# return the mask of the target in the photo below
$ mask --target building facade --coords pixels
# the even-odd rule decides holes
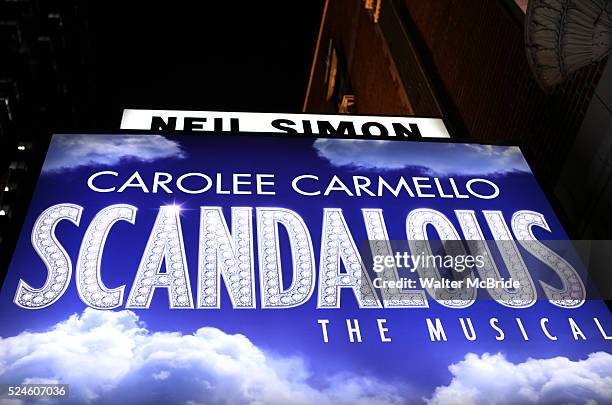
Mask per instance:
[[[575,181],[561,175],[570,160],[570,166],[577,167],[574,143],[585,122],[585,117],[591,105],[601,99],[596,93],[598,86],[603,93],[600,82],[607,60],[591,64],[573,74],[570,79],[552,89],[544,90],[539,86],[529,65],[525,49],[525,23],[526,1],[498,0],[429,0],[328,0],[323,16],[304,107],[305,112],[341,112],[414,115],[443,117],[452,137],[492,143],[507,143],[521,146],[540,183],[565,219],[566,226],[575,237],[593,236],[593,232],[587,232],[583,221],[584,201],[576,207],[570,206],[562,191],[567,188],[572,189]],[[607,118],[599,117],[597,123],[604,123]]]
[[[0,0],[0,275],[6,267],[24,216],[51,134],[55,130],[70,130],[80,127],[87,74],[85,55],[87,32],[85,9],[78,1],[18,0]]]

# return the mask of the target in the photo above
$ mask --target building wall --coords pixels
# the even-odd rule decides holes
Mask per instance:
[[[423,57],[431,62],[430,74],[437,76],[458,112],[468,137],[486,141],[517,143],[521,145],[536,174],[545,188],[552,188],[583,119],[604,65],[604,63],[595,64],[578,72],[573,78],[549,94],[539,88],[528,66],[524,45],[523,23],[511,9],[511,3],[500,0],[397,0],[404,9],[407,28],[418,43]]]
[[[575,236],[586,239],[609,239],[612,227],[612,64],[608,63],[605,68],[590,104],[573,146],[566,160],[555,189],[555,193],[567,215],[574,220]]]
[[[361,7],[356,8],[360,10],[356,30],[356,44],[349,69],[357,102],[357,111],[364,114],[414,115],[414,110],[404,90],[390,52],[378,26],[372,22],[371,16]]]
[[[387,46],[377,26],[372,20],[372,14],[364,9],[362,0],[329,0],[326,5],[326,11],[316,53],[309,90],[304,106],[304,111],[316,113],[338,113],[338,99],[327,100],[326,63],[330,40],[335,47],[342,62],[343,74],[349,84],[340,92],[355,95],[356,103],[353,112],[367,114],[413,115],[414,113],[391,59]]]
[[[0,0],[0,282],[14,246],[52,131],[79,128],[79,117],[83,116],[83,93],[87,79],[85,75],[87,63],[83,58],[87,35],[87,14],[81,0]]]
[[[343,55],[349,85],[344,91],[355,95],[356,104],[353,112],[365,114],[417,115],[443,117],[454,137],[520,145],[544,188],[551,192],[558,178],[560,170],[583,120],[605,62],[592,65],[577,72],[572,79],[548,93],[540,88],[533,77],[525,53],[522,12],[513,2],[501,0],[382,0],[380,22],[374,23],[362,0],[329,0],[309,93],[303,110],[310,112],[338,112],[338,100],[325,101],[325,61],[330,37]],[[397,12],[407,39],[387,28],[393,12]],[[430,87],[432,101],[423,104],[422,99]],[[414,45],[415,52],[402,52]],[[424,77],[418,75],[424,69]]]

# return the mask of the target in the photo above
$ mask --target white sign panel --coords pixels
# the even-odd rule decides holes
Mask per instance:
[[[243,132],[300,134],[327,136],[373,136],[403,138],[450,138],[449,134],[441,118],[429,118],[385,116],[292,114],[236,112],[124,109],[120,129],[170,131],[215,132]]]

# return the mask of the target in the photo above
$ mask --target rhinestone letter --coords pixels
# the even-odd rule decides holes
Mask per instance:
[[[315,262],[313,248],[310,234],[302,218],[293,211],[281,208],[257,208],[259,262],[262,308],[289,308],[299,306],[308,300],[314,291],[315,281]],[[288,233],[292,255],[292,265],[293,271],[291,284],[287,289],[283,289],[283,282],[278,229],[281,224],[285,227]]]
[[[382,211],[381,209],[364,209],[362,210],[372,253],[372,256],[380,256],[385,257],[393,255]],[[391,288],[386,285],[381,290],[383,298],[384,306],[388,308],[401,308],[420,307],[424,308],[428,307],[427,299],[424,291],[408,291],[397,288]],[[395,264],[389,267],[385,267],[378,275],[382,280],[397,282],[400,278]]]
[[[75,272],[77,288],[80,297],[83,302],[91,307],[98,309],[110,309],[117,308],[122,304],[125,286],[112,289],[106,288],[101,279],[101,261],[106,239],[111,228],[117,221],[126,221],[134,225],[137,208],[126,204],[115,204],[102,209],[93,219],[86,232],[80,249]]]
[[[47,209],[38,217],[32,230],[31,241],[34,248],[47,268],[48,274],[44,285],[39,289],[33,288],[20,278],[14,299],[14,304],[27,309],[41,309],[54,303],[62,296],[69,284],[72,272],[72,266],[70,258],[55,236],[55,228],[60,221],[66,219],[78,226],[83,208],[74,204],[58,204]]]
[[[584,304],[586,293],[585,288],[581,278],[576,271],[567,261],[541,242],[536,239],[532,230],[532,226],[538,226],[550,232],[550,229],[543,215],[537,212],[522,210],[515,213],[512,218],[512,228],[518,241],[528,252],[547,265],[559,276],[562,284],[562,288],[558,289],[540,280],[540,282],[547,297],[552,304],[564,308],[576,308]]]
[[[198,308],[220,308],[220,278],[223,277],[233,308],[255,308],[252,209],[248,207],[232,207],[232,231],[230,235],[221,207],[201,207],[198,277]]]
[[[340,308],[340,288],[351,288],[361,308],[382,308],[373,286],[341,210],[336,208],[325,208],[324,210],[319,277],[318,308]],[[345,266],[346,272],[341,272],[341,264]]]
[[[167,288],[169,296],[170,308],[193,308],[193,304],[180,220],[179,207],[171,206],[162,206],[157,217],[145,249],[125,308],[148,308],[155,290],[157,287]],[[161,266],[165,260],[166,272],[160,272]]]
[[[430,209],[416,209],[410,212],[406,220],[406,228],[409,246],[412,254],[415,255],[424,254],[428,256],[433,256],[431,246],[428,240],[427,228],[428,224],[433,226],[441,240],[460,240],[458,233],[450,221],[445,215],[438,211]],[[453,290],[447,289],[434,289],[428,288],[428,292],[439,304],[452,308],[464,308],[473,304],[477,292],[475,288],[470,288],[466,287]],[[418,266],[417,271],[420,277],[426,279],[434,279],[440,282],[441,278],[440,270],[433,266],[429,267],[425,266]],[[452,243],[447,245],[448,249],[447,254],[454,256],[465,255],[465,251],[460,243]],[[468,277],[473,279],[473,275],[471,272]]]

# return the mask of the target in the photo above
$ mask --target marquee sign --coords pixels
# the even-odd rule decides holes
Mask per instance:
[[[276,136],[202,135],[192,134],[97,135],[64,134],[54,135],[0,297],[0,384],[67,384],[72,402],[213,403],[446,403],[460,397],[473,402],[558,402],[572,397],[607,404],[612,398],[607,387],[612,369],[610,350],[612,319],[603,301],[591,298],[589,281],[575,254],[556,247],[567,238],[518,148],[475,144]]]
[[[124,109],[120,129],[166,131],[213,132],[244,132],[282,134],[296,134],[347,137],[361,136],[397,139],[440,138],[449,138],[449,134],[441,118],[347,115],[295,114],[237,112],[155,110]]]

